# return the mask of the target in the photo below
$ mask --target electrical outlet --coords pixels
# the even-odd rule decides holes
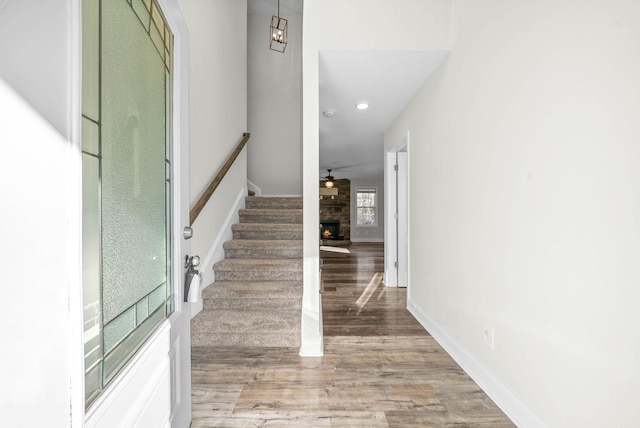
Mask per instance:
[[[484,327],[483,334],[484,343],[488,346],[489,346],[491,350],[494,350],[494,335],[495,337],[494,329],[489,327],[490,326],[485,325]]]

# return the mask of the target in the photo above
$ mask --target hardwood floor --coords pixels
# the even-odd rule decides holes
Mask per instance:
[[[383,269],[383,244],[352,244],[350,254],[323,252],[323,314],[325,341],[325,356],[317,358],[300,358],[297,348],[225,348],[193,347],[192,354],[193,428],[206,427],[439,427],[497,428],[514,426],[495,405],[413,318],[406,309],[406,289],[387,288],[380,282]]]
[[[386,336],[397,335],[404,336],[425,335],[425,331],[406,309],[406,289],[385,287],[381,282],[384,269],[383,262],[384,252],[382,243],[353,243],[350,248],[351,254],[322,252],[323,267],[322,271],[323,291],[323,317],[325,338],[333,336]]]

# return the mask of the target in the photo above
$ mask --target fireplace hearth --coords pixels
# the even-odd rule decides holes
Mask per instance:
[[[344,240],[344,236],[340,234],[340,220],[321,220],[320,234],[320,238],[324,240]]]

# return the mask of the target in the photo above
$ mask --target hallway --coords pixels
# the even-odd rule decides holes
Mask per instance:
[[[362,243],[350,246],[351,254],[323,252],[323,296],[325,356],[320,358],[300,358],[294,348],[255,348],[251,349],[196,347],[192,349],[193,427],[337,427],[509,427],[514,426],[481,390],[422,328],[406,309],[406,289],[387,288],[380,282],[383,269],[383,245]]]

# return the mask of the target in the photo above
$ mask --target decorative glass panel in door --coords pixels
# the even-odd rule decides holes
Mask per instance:
[[[171,208],[169,131],[171,104],[170,90],[171,82],[170,68],[172,36],[154,0],[83,0],[83,36],[85,42],[83,72],[83,111],[86,141],[83,161],[85,182],[84,213],[85,352],[87,405],[91,404],[104,388],[172,310],[170,263],[171,255],[170,216]],[[98,56],[86,50],[90,48],[98,49]]]

